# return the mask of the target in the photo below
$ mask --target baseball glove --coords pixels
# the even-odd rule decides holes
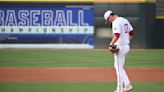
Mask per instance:
[[[119,50],[116,46],[116,45],[111,46],[110,44],[109,49],[109,51],[113,54],[118,52]]]

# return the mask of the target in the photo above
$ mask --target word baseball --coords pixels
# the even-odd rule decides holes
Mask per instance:
[[[89,26],[89,25],[86,21],[85,23],[84,17],[88,17],[86,16],[85,15],[85,11],[81,10],[77,10],[76,12],[73,12],[73,10],[52,10],[54,9],[48,10],[4,10],[0,9],[0,26]]]

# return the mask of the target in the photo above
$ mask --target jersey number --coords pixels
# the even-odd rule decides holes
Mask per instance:
[[[124,27],[125,33],[128,33],[128,24],[124,24]]]

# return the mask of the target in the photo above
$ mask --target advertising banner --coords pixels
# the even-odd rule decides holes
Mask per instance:
[[[56,44],[80,44],[84,45],[85,44],[91,47],[93,47],[94,43],[93,38],[94,32],[93,9],[92,5],[70,5],[64,4],[66,5],[60,4],[54,4],[54,6],[48,7],[50,5],[46,4],[45,3],[44,7],[40,6],[41,7],[29,7],[37,5],[36,3],[32,3],[33,5],[29,4],[28,8],[27,5],[24,7],[12,7],[11,9],[11,6],[7,7],[1,7],[0,5],[0,43],[7,44],[5,43],[23,44],[21,43],[28,44],[43,44],[47,43]]]

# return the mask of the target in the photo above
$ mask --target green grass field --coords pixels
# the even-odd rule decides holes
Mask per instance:
[[[0,83],[0,92],[113,92],[114,88],[115,88],[115,84],[114,83],[102,82],[91,83],[81,82],[73,82],[65,83],[61,82],[55,83],[42,83],[38,82],[40,83]],[[164,92],[164,83],[133,83],[134,88],[136,88],[131,92]]]
[[[0,52],[0,67],[29,67],[27,68],[36,67],[87,67],[113,67],[113,56],[106,50],[67,50],[35,49],[1,49]],[[115,88],[115,83],[111,82],[0,82],[0,92],[112,92]],[[132,50],[129,54],[126,59],[126,67],[149,68],[164,68],[164,50]],[[133,84],[134,88],[135,89],[131,92],[164,92],[164,82],[134,82]]]
[[[43,49],[45,50],[39,49],[38,50],[32,49],[4,49],[0,50],[0,59],[1,57],[0,63],[0,67],[113,67],[113,55],[111,54],[106,50],[59,50]],[[132,50],[128,55],[126,59],[126,66],[129,67],[152,67],[163,68],[164,66],[164,50]]]

